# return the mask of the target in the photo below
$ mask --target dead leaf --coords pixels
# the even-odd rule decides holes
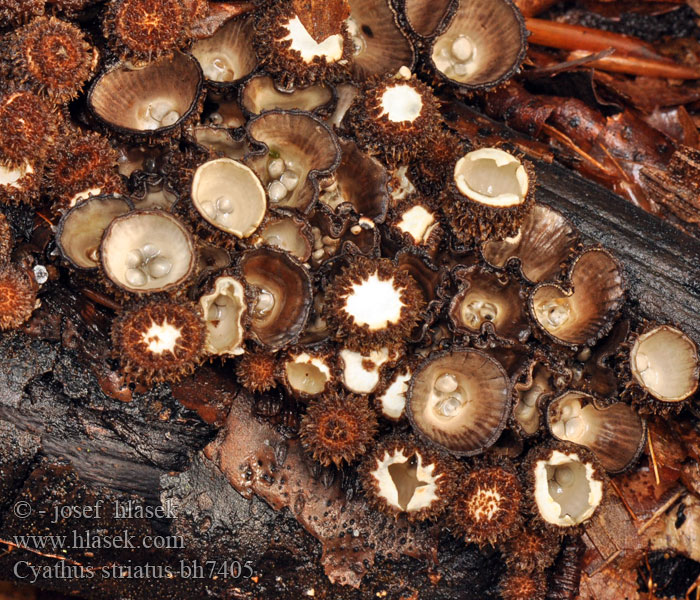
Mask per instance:
[[[342,32],[343,23],[350,16],[350,8],[347,0],[293,0],[292,4],[295,12],[304,26],[315,41],[319,43],[331,36]]]

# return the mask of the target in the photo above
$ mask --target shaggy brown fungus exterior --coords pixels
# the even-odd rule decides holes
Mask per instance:
[[[421,292],[414,280],[404,271],[397,269],[388,259],[375,260],[359,256],[327,285],[323,316],[337,338],[343,340],[347,348],[363,352],[401,344],[408,336],[419,319],[424,303]]]
[[[364,396],[352,395],[346,396],[337,392],[329,392],[310,404],[301,422],[300,437],[304,448],[312,455],[315,460],[326,466],[334,464],[338,467],[344,464],[350,464],[363,455],[370,449],[377,431],[376,416]]]
[[[477,465],[460,478],[459,488],[450,507],[450,522],[455,532],[464,537],[467,542],[475,543],[481,546],[489,545],[494,546],[512,537],[518,530],[522,522],[523,491],[515,470],[509,467],[500,465],[488,466]]]
[[[453,460],[439,452],[422,445],[409,437],[402,436],[389,438],[372,450],[361,466],[360,473],[367,498],[377,510],[393,516],[406,515],[411,522],[437,518],[445,511],[452,501],[459,485],[457,478],[458,468]]]
[[[58,197],[58,204],[64,207],[68,204],[67,200],[77,194],[91,188],[101,186],[116,174],[115,168],[119,158],[119,153],[109,142],[105,137],[95,132],[84,133],[77,131],[68,134],[61,139],[61,144],[54,148],[47,161],[45,176],[47,190],[53,195]]]
[[[0,269],[4,269],[10,261],[12,251],[14,244],[14,238],[12,230],[5,214],[0,211]]]
[[[125,59],[148,61],[172,52],[182,46],[188,39],[190,22],[183,0],[110,0],[103,25],[103,32],[110,46]]]
[[[262,351],[251,351],[245,353],[238,361],[236,365],[236,375],[240,383],[247,389],[253,392],[264,392],[274,388],[277,384],[277,378],[279,374],[279,357],[275,354]]]
[[[168,301],[154,301],[128,310],[115,321],[112,333],[114,353],[119,360],[128,379],[149,384],[154,382],[175,381],[193,372],[203,358],[206,332],[204,324],[195,305]]]
[[[45,158],[48,147],[53,143],[57,128],[57,118],[53,113],[51,106],[46,100],[39,98],[31,91],[24,89],[10,89],[0,94],[0,167],[19,167],[31,163],[36,171],[36,165]]]
[[[16,329],[29,319],[37,303],[36,284],[31,275],[9,264],[0,270],[0,330]]]
[[[9,51],[13,67],[14,77],[29,84],[34,89],[45,94],[55,102],[61,104],[65,103],[77,96],[85,83],[92,75],[96,69],[99,57],[98,51],[86,39],[81,29],[73,24],[54,18],[40,17],[15,32]]]
[[[416,156],[425,145],[442,129],[442,118],[437,100],[434,96],[432,89],[412,76],[409,70],[403,67],[396,77],[372,78],[363,86],[346,116],[345,121],[362,148],[371,154],[380,155],[390,165],[396,166]]]
[[[560,549],[560,541],[558,536],[548,529],[538,526],[536,522],[528,522],[514,535],[507,540],[502,546],[502,555],[508,567],[528,572],[545,569],[553,563]]]
[[[547,590],[547,580],[543,570],[529,571],[516,569],[512,570],[508,570],[501,580],[499,586],[502,600],[544,600]]]
[[[10,25],[15,25],[26,21],[33,17],[43,15],[45,7],[45,0],[0,0],[0,23]]]

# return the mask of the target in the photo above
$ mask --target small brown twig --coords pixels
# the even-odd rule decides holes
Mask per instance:
[[[651,430],[649,429],[647,430],[648,440],[648,445],[650,453],[650,457],[653,467],[655,477],[656,485],[660,485],[660,479],[654,450],[652,442],[651,434]]]

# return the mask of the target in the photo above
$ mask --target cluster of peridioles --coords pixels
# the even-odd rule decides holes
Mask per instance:
[[[574,227],[558,213],[537,203],[533,168],[507,146],[475,148],[448,128],[435,93],[473,95],[506,82],[520,67],[525,48],[524,21],[509,0],[334,2],[323,20],[297,11],[295,2],[268,1],[236,17],[197,0],[112,0],[97,11],[90,0],[0,4],[0,18],[14,26],[4,31],[0,107],[0,203],[33,205],[57,221],[55,263],[74,281],[118,306],[113,325],[113,350],[128,382],[174,382],[214,359],[256,397],[253,409],[299,436],[312,461],[358,472],[371,508],[402,518],[440,522],[466,541],[502,549],[511,567],[501,585],[504,598],[543,598],[544,571],[558,551],[560,536],[580,531],[604,500],[607,473],[623,472],[636,462],[645,439],[644,412],[679,412],[699,386],[697,346],[672,323],[651,323],[630,312],[622,266],[605,248],[583,245]],[[25,265],[12,263],[12,234],[4,219],[0,221],[0,329],[16,328],[29,319],[36,302],[37,283]]]

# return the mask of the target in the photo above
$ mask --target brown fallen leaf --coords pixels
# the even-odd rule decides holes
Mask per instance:
[[[637,575],[636,571],[632,569],[619,569],[612,566],[599,571],[592,576],[582,574],[578,600],[637,600],[641,597],[638,592]]]
[[[292,5],[298,17],[313,39],[319,43],[331,36],[342,32],[343,23],[350,16],[350,8],[347,0],[293,0]]]

